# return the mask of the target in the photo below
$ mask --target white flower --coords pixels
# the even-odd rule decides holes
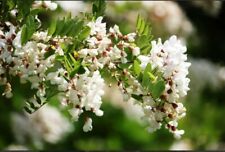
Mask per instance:
[[[184,130],[177,130],[175,131],[174,132],[174,137],[178,139],[180,139],[182,137],[180,136],[184,134]]]
[[[16,49],[20,49],[22,47],[21,42],[21,31],[19,31],[16,36],[17,37],[13,40],[13,44]]]
[[[16,27],[11,23],[10,22],[6,22],[6,25],[9,26],[10,29],[8,33],[7,31],[5,34],[6,39],[10,39],[13,34],[15,34]]]
[[[11,98],[13,96],[12,91],[11,84],[9,83],[7,83],[3,94],[1,94],[7,98]]]
[[[150,61],[150,57],[143,55],[139,55],[138,58],[141,62],[140,67],[141,65],[142,70],[144,70],[147,65]]]
[[[136,33],[130,33],[128,34],[127,35],[128,41],[130,42],[134,42],[135,40]]]
[[[109,45],[110,44],[112,43],[110,39],[106,37],[104,37],[100,42],[98,48],[98,52],[101,53],[106,49]]]
[[[109,55],[110,55],[111,59],[113,60],[121,58],[121,50],[117,48],[119,47],[115,46],[114,46],[112,50]]]
[[[138,47],[134,47],[136,48],[133,48],[132,52],[134,56],[138,56],[140,53],[140,48]]]
[[[114,25],[114,27],[109,29],[109,32],[112,33],[116,35],[122,35],[122,33],[121,33],[118,25]]]
[[[96,46],[99,42],[96,37],[89,37],[91,38],[87,38],[87,41],[90,48],[95,48]]]
[[[82,57],[86,57],[88,53],[89,49],[81,49],[83,50],[78,51],[79,55]]]
[[[71,124],[57,109],[47,105],[45,105],[45,106],[41,108],[36,112],[31,115],[30,116],[30,120],[32,123],[35,129],[37,129],[37,130],[45,140],[51,143],[55,143],[62,139],[62,137],[72,130],[73,129]]]
[[[14,151],[23,150],[21,151],[29,150],[29,148],[24,145],[22,145],[12,144],[8,146],[4,149],[7,150],[12,151],[16,150]]]
[[[96,115],[101,116],[103,115],[103,112],[99,109],[101,105],[102,101],[101,102],[101,97],[104,93],[104,89],[103,91],[104,85],[104,80],[102,79],[100,74],[99,71],[95,71],[92,76],[93,77],[87,77],[86,79],[85,86],[84,84],[83,89],[86,95],[82,98],[84,102],[84,106],[86,110],[93,110],[93,111]],[[83,79],[85,79],[84,77]]]
[[[79,116],[79,115],[84,111],[76,108],[72,108],[74,109],[69,109],[69,111],[68,111],[72,117],[73,120],[76,121],[78,120]]]
[[[182,103],[177,103],[177,106],[176,111],[181,119],[183,117],[186,115],[186,109],[183,105]]]
[[[96,49],[90,49],[89,48],[88,53],[90,56],[94,56],[98,55],[98,50]]]
[[[57,4],[53,2],[49,1],[44,1],[44,2],[47,7],[48,8],[53,11],[54,10],[58,9],[57,8]]]
[[[83,127],[83,131],[86,132],[93,130],[92,129],[92,119],[91,118],[87,118]]]
[[[42,7],[50,9],[52,11],[57,9],[57,4],[53,2],[49,1],[35,1],[33,5],[34,8]]]
[[[51,82],[51,84],[56,85],[58,85],[58,89],[59,91],[63,91],[67,90],[68,86],[68,83],[63,76],[65,75],[63,74],[67,72],[62,68],[58,69],[56,72],[52,72],[48,73],[47,77],[45,78]]]
[[[50,35],[49,37],[47,32],[44,32],[40,31],[42,32],[37,32],[33,34],[32,38],[36,40],[42,40],[46,42],[50,39]]]
[[[96,35],[102,37],[104,37],[106,34],[106,23],[102,23],[103,16],[102,18],[101,16],[97,18],[95,22],[93,21],[88,23],[87,26],[88,26],[92,29],[91,30],[90,34],[92,35]]]

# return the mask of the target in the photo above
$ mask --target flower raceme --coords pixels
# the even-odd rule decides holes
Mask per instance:
[[[0,34],[0,79],[1,85],[5,88],[2,95],[9,99],[13,96],[12,92],[13,88],[9,77],[15,76],[20,78],[21,83],[30,82],[31,88],[36,90],[34,97],[28,100],[35,105],[46,103],[50,98],[49,91],[53,88],[56,90],[59,101],[67,108],[74,121],[78,121],[82,114],[86,115],[83,130],[86,132],[92,130],[92,119],[88,116],[87,111],[93,112],[97,116],[102,116],[104,112],[100,109],[102,102],[102,96],[104,95],[105,77],[104,73],[109,73],[112,78],[117,81],[118,86],[124,96],[124,100],[128,100],[131,98],[137,99],[136,103],[140,105],[144,113],[143,121],[146,122],[148,131],[152,132],[158,129],[163,125],[178,138],[185,132],[177,129],[178,125],[177,121],[185,115],[186,110],[183,105],[179,100],[187,94],[189,81],[187,77],[188,71],[190,64],[187,60],[186,49],[174,35],[162,44],[161,40],[151,42],[152,48],[148,54],[142,53],[141,48],[135,43],[139,35],[136,32],[123,35],[117,25],[110,28],[107,32],[106,23],[101,22],[103,18],[101,16],[85,25],[90,29],[89,35],[83,40],[82,47],[78,50],[73,50],[73,54],[69,54],[70,58],[75,65],[79,60],[79,66],[82,67],[83,72],[75,71],[73,74],[68,70],[70,66],[69,61],[66,56],[69,56],[64,50],[65,45],[73,43],[70,36],[56,36],[48,35],[48,31],[39,31],[35,32],[29,41],[22,45],[21,42],[21,29],[13,25],[9,22],[4,23],[7,26],[1,27]],[[8,27],[8,32],[4,27]]]

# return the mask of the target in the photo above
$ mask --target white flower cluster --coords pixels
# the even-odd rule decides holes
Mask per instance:
[[[185,110],[182,103],[178,103],[178,100],[186,95],[189,89],[188,86],[190,80],[186,77],[188,73],[188,68],[191,64],[187,62],[186,63],[187,57],[184,53],[186,52],[186,47],[182,45],[180,41],[173,35],[169,40],[162,44],[160,39],[157,44],[156,41],[152,41],[152,49],[150,55],[140,55],[140,49],[134,44],[136,35],[134,32],[123,36],[118,27],[115,24],[114,28],[110,28],[108,35],[105,27],[105,23],[102,23],[102,17],[99,17],[95,22],[91,22],[87,25],[91,28],[90,36],[87,40],[88,48],[83,49],[78,52],[82,58],[84,58],[83,62],[91,64],[90,68],[93,70],[100,69],[106,66],[113,71],[114,68],[118,68],[118,63],[127,63],[127,54],[126,49],[128,48],[131,52],[133,56],[137,56],[141,63],[142,70],[144,70],[147,64],[150,63],[153,69],[158,69],[158,71],[163,73],[163,78],[166,82],[166,86],[164,91],[160,98],[155,101],[152,97],[142,86],[134,76],[129,71],[125,69],[121,72],[117,72],[113,74],[117,79],[119,88],[121,89],[124,95],[124,99],[127,100],[134,94],[138,95],[142,95],[143,102],[141,105],[145,114],[144,119],[149,124],[148,131],[154,131],[160,128],[163,123],[178,139],[184,132],[183,130],[177,130],[178,123],[176,122],[185,115],[186,108]],[[121,77],[125,77],[130,80],[125,84],[121,79]],[[116,44],[111,42],[116,39]]]
[[[103,86],[104,88],[104,81],[101,77],[99,71],[90,72],[87,68],[85,73],[80,75],[75,75],[68,83],[65,79],[64,76],[66,72],[64,69],[60,69],[56,72],[52,72],[48,74],[48,78],[52,84],[54,84],[58,85],[58,90],[63,91],[60,95],[60,101],[66,106],[72,106],[69,110],[69,112],[72,116],[74,121],[78,120],[80,115],[85,111],[89,111],[93,112],[97,116],[103,116],[103,111],[99,109],[102,103],[101,97],[104,93]],[[92,128],[92,122],[91,118],[87,117],[87,121],[85,121],[85,124],[83,130],[86,132],[91,130]]]
[[[45,140],[50,143],[56,143],[62,139],[66,134],[67,133],[72,131],[73,127],[72,125],[66,117],[65,117],[55,108],[51,106],[47,105],[44,106],[44,107],[39,110],[35,113],[29,116],[29,121],[37,133]]]
[[[4,34],[2,30],[0,32],[1,37],[0,40],[0,61],[1,85],[5,85],[5,92],[2,94],[9,98],[12,97],[12,92],[11,85],[8,80],[12,76],[19,76],[21,83],[31,82],[31,89],[38,89],[37,96],[44,100],[45,98],[45,88],[44,83],[46,80],[46,71],[50,68],[54,66],[55,55],[60,54],[60,49],[55,49],[55,53],[50,56],[46,58],[45,55],[50,48],[49,44],[45,44],[50,40],[46,32],[36,32],[33,36],[33,40],[29,41],[23,46],[21,44],[21,30],[17,34],[15,31],[16,29],[11,23],[7,22],[6,25],[10,30]],[[6,75],[7,73],[11,76]],[[45,41],[43,42],[40,41]]]
[[[188,62],[184,62],[187,60],[187,55],[183,53],[187,52],[186,51],[186,47],[182,45],[180,41],[178,40],[177,40],[176,36],[172,36],[172,37],[163,44],[162,44],[160,39],[158,40],[158,44],[156,41],[152,41],[152,48],[151,52],[149,56],[145,56],[141,55],[138,58],[140,59],[142,68],[145,68],[148,63],[152,63],[151,64],[153,68],[158,68],[159,71],[163,73],[163,76],[166,81],[167,82],[165,91],[166,99],[170,102],[174,102],[179,98],[184,96],[187,95],[187,91],[189,90],[188,85],[190,81],[190,79],[186,77],[188,73],[188,68],[192,65]]]
[[[80,114],[83,113],[83,107],[87,111],[92,111],[98,116],[102,116],[103,112],[100,108],[102,102],[101,97],[104,93],[103,89],[104,85],[104,81],[101,77],[99,71],[95,71],[91,72],[86,68],[86,72],[84,74],[75,76],[69,81],[64,77],[68,76],[68,72],[64,68],[59,68],[56,72],[52,72],[48,73],[47,70],[53,67],[55,63],[55,57],[58,55],[63,55],[63,49],[59,46],[59,42],[63,43],[65,41],[63,39],[55,38],[51,39],[47,36],[47,32],[37,32],[33,34],[32,40],[27,42],[25,45],[21,46],[21,30],[17,33],[15,32],[16,28],[10,23],[6,23],[10,30],[4,34],[2,30],[0,33],[1,36],[0,41],[0,61],[1,85],[5,85],[5,92],[2,94],[8,98],[12,97],[12,90],[11,85],[6,74],[8,72],[12,76],[16,76],[20,77],[21,83],[31,82],[31,89],[37,89],[37,97],[44,101],[46,100],[46,86],[45,82],[49,81],[53,85],[57,85],[58,89],[61,93],[60,96],[61,101],[68,104],[73,105],[73,108],[69,110],[75,120],[78,120]],[[54,50],[54,54],[47,57],[45,55],[52,49]],[[30,98],[30,102],[37,104],[35,98]],[[85,129],[85,126],[84,131],[87,131],[91,129]]]
[[[163,124],[178,137],[185,132],[177,129],[177,120],[184,116],[186,111],[182,104],[177,101],[187,94],[189,81],[186,77],[188,73],[188,68],[191,64],[186,61],[188,57],[184,54],[186,49],[174,35],[162,45],[161,40],[152,42],[152,49],[149,55],[141,55],[140,49],[135,43],[137,33],[131,33],[124,35],[120,32],[119,27],[116,25],[107,32],[106,27],[106,23],[102,23],[102,17],[98,17],[96,21],[92,21],[87,24],[91,30],[90,35],[84,40],[82,49],[73,52],[75,58],[81,61],[81,65],[84,69],[84,74],[76,73],[73,77],[69,72],[63,63],[59,66],[56,65],[56,56],[66,57],[60,44],[71,44],[70,37],[49,37],[46,32],[38,32],[34,33],[30,41],[21,46],[21,31],[16,33],[16,28],[10,23],[6,23],[9,29],[7,33],[3,27],[0,32],[0,84],[5,86],[5,90],[3,94],[7,97],[12,97],[12,90],[9,78],[11,76],[16,76],[20,77],[21,83],[26,82],[31,82],[31,89],[37,89],[36,97],[43,101],[47,100],[47,89],[56,88],[58,92],[60,102],[68,107],[70,113],[76,122],[82,114],[86,116],[83,128],[85,132],[92,130],[92,119],[86,115],[86,111],[91,111],[97,116],[102,116],[103,112],[101,109],[102,99],[101,97],[104,93],[104,81],[101,75],[102,71],[107,70],[117,81],[120,89],[124,95],[124,100],[128,100],[135,95],[141,97],[142,102],[138,102],[141,106],[145,115],[144,119],[148,124],[148,131],[154,131],[160,128]],[[152,68],[163,74],[163,79],[166,84],[164,91],[160,98],[154,99],[149,91],[144,88],[131,70],[134,58],[138,58],[141,62],[142,73],[149,62],[152,66]],[[131,66],[124,68],[119,67],[121,64]],[[29,100],[35,104],[35,97]],[[51,69],[58,68],[55,70]]]
[[[42,147],[43,145],[42,140],[43,140],[50,143],[56,143],[63,139],[67,134],[73,131],[73,126],[67,118],[55,107],[54,107],[47,104],[31,115],[25,114],[12,113],[11,116],[11,121],[12,131],[18,143],[22,144],[26,143],[28,139],[30,143],[34,143],[35,146]]]
[[[141,62],[141,68],[145,68],[148,63],[151,63],[153,69],[157,68],[161,72],[163,73],[163,77],[166,83],[166,86],[161,99],[165,101],[164,105],[159,109],[157,109],[155,101],[153,101],[151,97],[143,97],[144,103],[144,110],[149,120],[151,125],[150,130],[154,130],[160,128],[163,117],[168,116],[169,120],[170,120],[167,124],[167,128],[172,132],[178,137],[185,132],[182,130],[177,130],[177,124],[178,126],[177,120],[185,116],[186,109],[184,108],[182,103],[178,103],[178,100],[186,95],[189,89],[188,84],[189,86],[190,79],[186,77],[188,73],[188,69],[191,64],[192,63],[186,62],[187,58],[186,52],[186,47],[182,45],[180,41],[175,37],[177,36],[172,36],[172,37],[163,44],[162,44],[160,38],[157,43],[156,41],[152,41],[152,48],[150,54],[146,56],[141,55],[138,57]],[[148,111],[151,108],[153,111]],[[153,112],[156,113],[153,116]],[[155,108],[156,111],[153,110]]]
[[[87,41],[88,47],[78,51],[80,57],[84,58],[83,62],[87,64],[91,64],[90,69],[92,70],[101,69],[105,66],[106,66],[110,69],[112,69],[116,68],[115,64],[118,63],[126,63],[127,61],[127,53],[125,50],[127,49],[136,56],[140,54],[140,49],[133,44],[136,35],[135,33],[131,33],[123,36],[119,30],[119,28],[116,24],[113,28],[110,28],[108,34],[106,31],[106,23],[102,23],[102,17],[99,17],[95,22],[93,21],[87,24],[91,29],[90,37],[88,37],[86,41]],[[115,41],[117,42],[113,42],[113,40]]]
[[[71,108],[69,111],[72,116],[74,120],[78,120],[79,116],[85,111],[91,111],[98,116],[102,116],[103,112],[100,108],[102,102],[101,97],[104,93],[104,81],[101,77],[99,70],[104,67],[108,67],[110,69],[116,69],[116,64],[123,63],[127,63],[125,48],[131,49],[134,55],[138,55],[140,52],[139,48],[134,45],[130,44],[134,42],[135,33],[133,33],[123,36],[119,30],[119,26],[114,26],[114,28],[110,28],[108,35],[106,29],[106,23],[102,23],[102,17],[98,17],[96,21],[89,22],[87,25],[91,28],[90,36],[86,39],[87,47],[78,51],[78,57],[83,59],[82,64],[85,65],[89,65],[88,68],[85,68],[86,73],[78,75],[77,73],[68,83],[63,77],[67,72],[60,68],[57,72],[49,73],[47,79],[53,84],[57,84],[59,88],[58,89],[65,92],[65,94],[61,95],[61,101],[66,105],[71,105],[76,108]],[[92,119],[87,116],[83,130],[86,132],[92,130]],[[118,43],[114,44],[112,41],[113,38]]]

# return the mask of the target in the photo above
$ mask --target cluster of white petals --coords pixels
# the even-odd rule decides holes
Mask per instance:
[[[108,33],[107,34],[106,27],[106,23],[102,23],[102,17],[98,17],[96,20],[91,22],[87,24],[91,29],[90,35],[86,40],[89,48],[85,48],[79,51],[78,52],[80,56],[80,57],[84,58],[83,62],[89,64],[91,64],[90,69],[92,70],[101,69],[106,66],[110,68],[111,69],[116,68],[115,63],[126,63],[127,61],[126,56],[127,58],[127,52],[124,50],[129,49],[134,56],[136,56],[140,54],[140,49],[133,44],[136,35],[135,33],[131,33],[126,35],[122,35],[120,31],[118,26],[116,25],[112,28],[110,28]],[[116,44],[112,42],[114,41],[113,40],[117,41]]]
[[[186,47],[182,45],[180,41],[174,36],[162,44],[160,38],[157,42],[152,40],[152,49],[148,55],[141,55],[141,49],[135,44],[135,40],[138,35],[134,33],[123,35],[117,25],[107,31],[106,24],[102,22],[103,17],[98,17],[95,21],[91,21],[87,25],[90,29],[90,35],[83,41],[84,46],[79,50],[74,50],[74,58],[80,60],[84,70],[84,73],[76,73],[72,76],[63,63],[56,65],[57,61],[56,56],[65,57],[65,53],[61,47],[61,44],[67,44],[71,42],[69,37],[49,37],[46,32],[35,32],[30,40],[25,44],[21,46],[21,31],[17,32],[15,27],[10,23],[5,23],[9,28],[8,32],[4,32],[3,27],[0,31],[0,85],[6,86],[3,95],[8,98],[12,97],[12,89],[7,72],[12,76],[19,76],[21,83],[29,82],[31,85],[31,89],[37,89],[36,95],[29,101],[35,103],[37,97],[43,102],[48,99],[47,95],[47,91],[53,87],[57,89],[60,102],[68,107],[68,111],[72,116],[73,120],[78,121],[81,115],[85,115],[85,122],[83,128],[85,132],[92,130],[92,119],[87,115],[87,111],[93,112],[97,116],[102,116],[104,112],[100,109],[102,102],[102,97],[104,93],[104,80],[101,75],[104,70],[109,72],[112,77],[116,79],[119,88],[124,95],[124,100],[128,100],[135,95],[141,98],[143,102],[139,102],[145,115],[143,119],[148,125],[148,130],[151,132],[160,128],[164,124],[177,138],[185,132],[177,129],[178,125],[177,121],[184,116],[186,110],[179,101],[181,97],[184,97],[189,89],[188,86],[190,80],[187,78],[188,70],[190,63],[186,62],[187,58],[186,51]],[[153,69],[162,74],[162,78],[165,82],[165,88],[160,98],[154,99],[149,91],[144,88],[135,75],[134,76],[131,69],[134,59],[140,59],[142,73],[149,62]],[[121,64],[131,65],[123,69],[120,66]]]
[[[2,31],[0,31],[1,38],[0,39],[1,43],[0,48],[0,58],[1,66],[0,64],[1,74],[1,85],[5,85],[5,92],[2,94],[8,97],[12,97],[12,92],[11,85],[8,81],[9,77],[8,78],[6,74],[6,70],[11,76],[19,76],[21,83],[31,82],[31,89],[38,89],[37,96],[44,100],[45,96],[45,90],[44,83],[46,80],[46,71],[50,68],[54,66],[54,62],[55,58],[59,51],[55,50],[55,54],[53,54],[46,58],[45,54],[49,49],[50,45],[46,44],[49,39],[46,32],[36,32],[33,36],[33,41],[28,41],[25,45],[21,46],[21,31],[15,32],[16,28],[10,23],[6,23],[9,27],[9,31],[5,33]]]
[[[144,69],[148,63],[151,63],[153,69],[157,69],[159,71],[163,73],[163,77],[166,83],[166,86],[164,91],[162,97],[166,102],[164,104],[163,109],[159,109],[162,111],[157,111],[154,118],[149,121],[155,121],[150,123],[152,126],[152,124],[156,127],[151,127],[151,129],[156,129],[160,127],[160,122],[166,113],[171,120],[167,125],[170,130],[176,134],[174,135],[178,137],[185,132],[176,129],[177,125],[177,120],[185,116],[185,109],[182,103],[178,103],[178,100],[186,95],[189,88],[188,86],[190,81],[187,77],[188,73],[188,69],[192,63],[186,62],[187,58],[186,52],[186,47],[182,45],[180,41],[175,37],[177,36],[172,36],[166,41],[162,44],[160,38],[157,43],[156,41],[152,41],[152,48],[150,54],[147,56],[140,55],[138,58],[141,62],[141,67]],[[151,108],[155,106],[153,100],[149,97],[144,99],[144,103],[146,103],[145,109]],[[153,114],[147,113],[148,117]]]
[[[45,106],[32,115],[30,115],[29,120],[31,124],[37,132],[43,139],[50,143],[56,143],[62,139],[67,133],[72,131],[73,127],[72,125],[66,117],[65,117],[55,108],[51,106],[47,105],[45,105]]]
[[[174,102],[181,97],[184,97],[189,89],[188,85],[191,79],[187,78],[188,72],[188,68],[192,65],[188,62],[186,62],[187,58],[187,55],[183,53],[185,53],[187,49],[181,43],[176,37],[177,36],[172,36],[172,37],[163,44],[162,44],[160,38],[157,43],[156,41],[152,41],[152,48],[151,52],[149,56],[144,56],[140,55],[138,58],[140,59],[142,68],[146,68],[144,67],[149,63],[151,63],[152,67],[157,69],[163,73],[163,76],[167,83],[165,91],[166,99],[170,102]]]
[[[32,39],[22,46],[21,41],[21,31],[16,33],[16,28],[12,24],[7,22],[6,23],[10,30],[7,32],[0,31],[0,73],[1,85],[5,86],[5,90],[2,95],[8,98],[13,97],[12,91],[12,87],[7,77],[6,72],[7,72],[12,76],[17,76],[20,78],[20,82],[23,83],[29,82],[31,85],[31,89],[37,89],[36,97],[29,99],[29,101],[37,105],[36,98],[39,98],[43,103],[47,99],[46,94],[46,90],[48,86],[45,83],[49,81],[51,85],[55,85],[60,93],[60,102],[68,104],[73,105],[69,112],[73,115],[74,120],[78,120],[80,114],[84,111],[90,111],[94,112],[98,116],[102,116],[103,112],[100,108],[102,102],[101,97],[104,93],[103,89],[104,85],[104,80],[102,79],[99,71],[90,71],[86,68],[84,74],[80,75],[76,75],[70,80],[65,78],[68,73],[64,68],[60,68],[54,72],[47,72],[50,68],[54,67],[55,62],[55,57],[58,55],[63,55],[63,51],[58,43],[64,41],[64,39],[55,38],[51,39],[47,34],[47,32],[36,32],[32,37]],[[52,48],[54,51],[54,53],[46,57],[46,52],[51,51]]]
[[[96,21],[88,24],[91,29],[91,33],[87,40],[88,47],[79,51],[79,54],[84,58],[83,62],[91,64],[91,69],[93,70],[100,69],[107,66],[111,69],[118,67],[118,63],[127,63],[127,55],[126,48],[129,48],[133,56],[136,56],[141,62],[141,67],[143,71],[149,62],[154,70],[155,69],[163,74],[163,78],[166,83],[165,89],[163,93],[157,101],[147,92],[133,75],[128,71],[124,69],[121,74],[129,80],[127,85],[115,76],[119,73],[113,75],[117,78],[119,87],[123,93],[124,100],[129,100],[132,96],[132,94],[139,95],[143,95],[143,103],[138,102],[142,107],[145,115],[143,118],[148,125],[148,130],[151,132],[161,128],[163,123],[178,139],[185,131],[177,129],[178,125],[177,121],[181,118],[185,116],[186,109],[184,108],[182,103],[179,102],[180,98],[185,96],[189,90],[188,86],[190,81],[187,77],[188,71],[190,64],[187,60],[186,49],[174,35],[162,45],[160,38],[157,42],[152,40],[152,48],[149,55],[140,55],[140,49],[132,42],[135,42],[136,33],[132,33],[125,35],[121,33],[118,26],[116,25],[112,28],[110,28],[108,33],[106,32],[105,23],[102,23],[102,17],[99,17]],[[113,39],[117,40],[116,44],[112,43]]]
[[[60,99],[65,106],[72,106],[69,110],[69,112],[72,116],[73,120],[76,121],[78,120],[80,115],[85,111],[89,111],[93,112],[97,116],[102,116],[104,112],[100,109],[102,102],[101,96],[104,94],[104,89],[103,91],[104,85],[104,81],[101,77],[99,71],[90,72],[87,68],[85,73],[80,75],[75,75],[66,85],[67,87],[65,91],[60,95]],[[60,79],[60,77],[53,77],[51,81],[53,83],[56,79]],[[85,127],[84,128],[84,131],[88,131],[92,129],[85,129],[86,127]],[[87,117],[88,121],[92,121],[91,118]],[[86,121],[84,126],[87,126],[87,123]],[[93,128],[91,127],[93,126],[89,126],[89,128]],[[90,125],[92,123],[88,123]]]

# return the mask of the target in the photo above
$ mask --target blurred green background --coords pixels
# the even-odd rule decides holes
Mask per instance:
[[[126,34],[135,30],[136,15],[140,14],[150,22],[152,26],[152,32],[156,40],[159,37],[165,40],[175,33],[187,46],[188,50],[187,52],[189,60],[192,64],[189,75],[191,80],[188,95],[183,101],[187,109],[187,115],[184,119],[180,121],[180,128],[184,129],[185,133],[180,140],[176,140],[166,129],[162,129],[153,133],[148,133],[137,118],[138,110],[128,102],[123,103],[121,95],[115,87],[107,88],[104,98],[102,108],[104,111],[104,116],[100,117],[93,116],[93,131],[86,133],[82,130],[83,121],[72,122],[66,114],[64,110],[60,108],[60,104],[54,99],[45,106],[32,115],[23,113],[24,100],[30,93],[29,84],[20,85],[15,78],[14,87],[13,98],[9,100],[0,96],[0,149],[47,149],[60,150],[64,149],[69,150],[73,149],[82,150],[178,150],[196,150],[200,149],[205,150],[225,150],[225,47],[225,1],[204,0],[206,1],[133,1],[107,1],[106,17],[104,19],[109,27],[115,24],[119,25],[122,32]],[[52,19],[58,17],[62,16],[70,12],[75,16],[82,12],[91,10],[91,5],[89,2],[77,1],[59,1],[57,10],[53,12],[42,13],[39,17],[43,22],[43,28],[48,26]]]

